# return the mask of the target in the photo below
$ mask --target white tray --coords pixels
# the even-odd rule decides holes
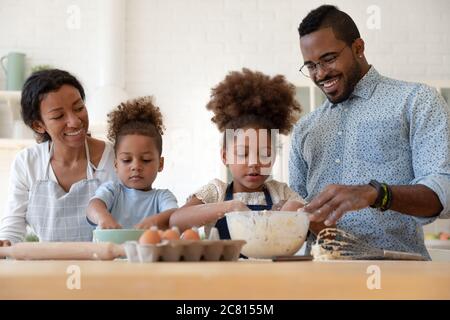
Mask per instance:
[[[125,242],[124,246],[127,258],[129,262],[147,263],[149,262],[168,261],[172,262],[177,261],[234,261],[238,260],[242,247],[246,242],[243,240],[172,240],[168,241],[166,240],[156,245],[148,244],[142,245],[135,241],[131,241]]]

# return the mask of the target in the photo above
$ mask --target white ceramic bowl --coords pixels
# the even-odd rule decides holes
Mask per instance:
[[[274,256],[287,256],[295,254],[301,247],[305,240],[309,226],[309,220],[305,213],[301,212],[275,211],[245,211],[241,212],[231,212],[226,214],[227,222],[230,235],[232,240],[245,240],[246,242],[241,251],[243,255],[253,258],[271,258]]]

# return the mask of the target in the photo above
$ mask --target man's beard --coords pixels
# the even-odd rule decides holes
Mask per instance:
[[[355,61],[355,62],[352,67],[349,71],[347,79],[345,80],[343,93],[339,96],[333,98],[325,93],[323,93],[327,96],[328,100],[334,104],[336,104],[344,101],[347,100],[352,93],[357,83],[359,82],[361,74],[361,68],[359,64]]]

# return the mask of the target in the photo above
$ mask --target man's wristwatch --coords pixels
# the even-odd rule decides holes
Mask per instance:
[[[375,180],[370,180],[369,185],[373,187],[377,190],[377,197],[374,203],[375,204],[370,205],[370,207],[380,209],[378,210],[384,211],[388,210],[391,206],[392,202],[392,191],[388,184],[384,184],[386,183],[381,183]]]

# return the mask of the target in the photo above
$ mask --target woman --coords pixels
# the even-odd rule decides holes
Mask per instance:
[[[88,134],[88,115],[84,101],[85,97],[84,89],[76,78],[64,70],[53,69],[36,72],[29,77],[24,85],[21,100],[21,112],[23,120],[35,133],[38,144],[21,151],[16,157],[12,165],[10,185],[7,204],[0,228],[0,246],[6,246],[12,243],[23,241],[28,223],[41,241],[90,241],[92,237],[92,228],[86,221],[85,211],[90,198],[101,183],[115,179],[114,166],[114,155],[112,146],[102,141],[92,138]]]

